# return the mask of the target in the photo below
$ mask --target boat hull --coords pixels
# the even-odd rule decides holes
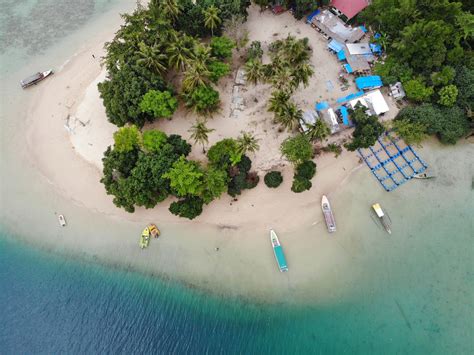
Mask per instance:
[[[334,216],[329,201],[325,195],[323,195],[321,203],[321,205],[323,213],[327,228],[330,234],[336,231],[336,224]]]
[[[23,89],[25,89],[33,85],[35,85],[46,78],[54,73],[53,70],[49,70],[44,72],[39,72],[21,81],[20,84]]]
[[[274,253],[277,264],[280,271],[281,272],[286,272],[288,271],[288,267],[287,265],[285,256],[282,248],[278,238],[276,234],[272,229],[270,232],[270,240],[271,240]]]

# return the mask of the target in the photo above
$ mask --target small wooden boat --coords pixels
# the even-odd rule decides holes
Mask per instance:
[[[276,234],[272,228],[270,231],[270,237],[274,253],[280,272],[284,272],[288,271],[288,267],[286,261],[282,248],[277,235]]]
[[[20,82],[22,88],[24,89],[28,87],[36,84],[43,80],[54,73],[53,70],[49,70],[44,72],[39,72],[24,79]]]
[[[381,207],[379,203],[376,203],[371,206],[374,210],[382,225],[387,232],[387,233],[391,234],[391,221],[387,214]]]
[[[421,174],[417,174],[413,175],[413,178],[418,179],[432,179],[436,177],[432,175],[428,175],[427,173],[423,173]]]
[[[336,225],[334,216],[329,202],[326,196],[324,195],[323,194],[321,204],[323,213],[327,227],[328,231],[331,233],[336,231]]]
[[[140,242],[139,244],[142,249],[143,249],[149,246],[150,240],[150,232],[148,227],[146,227],[143,231],[140,238]]]
[[[65,227],[67,223],[66,224],[66,220],[64,216],[65,215],[59,214],[58,217],[58,219],[60,226]]]
[[[155,224],[149,224],[148,227],[150,234],[153,238],[158,238],[160,235],[160,231]]]

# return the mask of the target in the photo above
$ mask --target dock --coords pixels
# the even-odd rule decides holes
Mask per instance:
[[[414,178],[415,175],[423,173],[429,166],[421,158],[411,146],[406,144],[403,140],[389,132],[381,136],[373,146],[366,149],[358,149],[359,154],[370,169],[373,174],[387,192],[392,191],[406,182]]]

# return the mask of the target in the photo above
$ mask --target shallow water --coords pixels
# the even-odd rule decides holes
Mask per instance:
[[[2,8],[0,49],[2,65],[1,106],[1,173],[0,300],[5,309],[0,316],[0,349],[2,353],[43,352],[192,352],[267,353],[271,352],[378,353],[473,353],[474,347],[472,338],[474,319],[474,250],[473,239],[474,191],[470,188],[474,169],[474,147],[466,143],[453,147],[442,147],[434,142],[419,151],[438,177],[434,180],[410,182],[393,192],[387,194],[364,166],[351,177],[350,182],[331,196],[339,231],[329,239],[322,225],[313,226],[281,236],[291,271],[282,277],[287,286],[285,297],[271,304],[231,297],[222,298],[170,281],[164,281],[137,273],[97,265],[92,257],[67,258],[32,248],[15,240],[30,232],[33,225],[38,235],[57,235],[58,245],[62,243],[56,225],[43,222],[58,208],[75,215],[76,223],[83,226],[70,228],[74,237],[79,239],[82,233],[96,233],[98,239],[111,223],[110,219],[64,199],[39,175],[21,147],[24,143],[25,103],[32,93],[19,90],[18,80],[41,67],[60,67],[93,32],[108,22],[111,13],[134,6],[132,1],[63,1],[60,6],[54,1],[0,1]],[[393,236],[388,236],[370,217],[370,205],[378,201],[388,210],[393,221]],[[339,249],[347,256],[343,261],[302,259],[302,252],[312,248]],[[299,290],[296,278],[305,274],[298,271],[307,269],[324,270],[324,277],[314,277],[312,289]],[[131,223],[113,220],[118,235],[130,233]],[[315,236],[314,242],[300,243],[297,236],[309,233]],[[304,305],[292,303],[292,295],[305,293]],[[52,9],[58,18],[31,15],[44,13]],[[234,277],[229,281],[236,290],[244,286]],[[319,302],[319,294],[331,295],[330,302]],[[170,234],[189,233],[183,229],[170,228]],[[269,251],[269,262],[274,262]]]

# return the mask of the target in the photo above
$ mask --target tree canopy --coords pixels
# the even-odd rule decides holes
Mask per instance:
[[[311,159],[313,155],[313,151],[312,146],[307,137],[302,134],[297,134],[299,135],[285,139],[281,145],[280,149],[282,154],[293,164],[297,165],[307,160]]]
[[[355,125],[355,129],[352,136],[352,141],[345,145],[348,150],[353,151],[357,150],[359,148],[367,148],[371,147],[382,134],[385,130],[383,126],[379,121],[377,116],[370,115],[366,113],[367,108],[362,105],[358,103],[355,108],[352,112],[351,117]]]

